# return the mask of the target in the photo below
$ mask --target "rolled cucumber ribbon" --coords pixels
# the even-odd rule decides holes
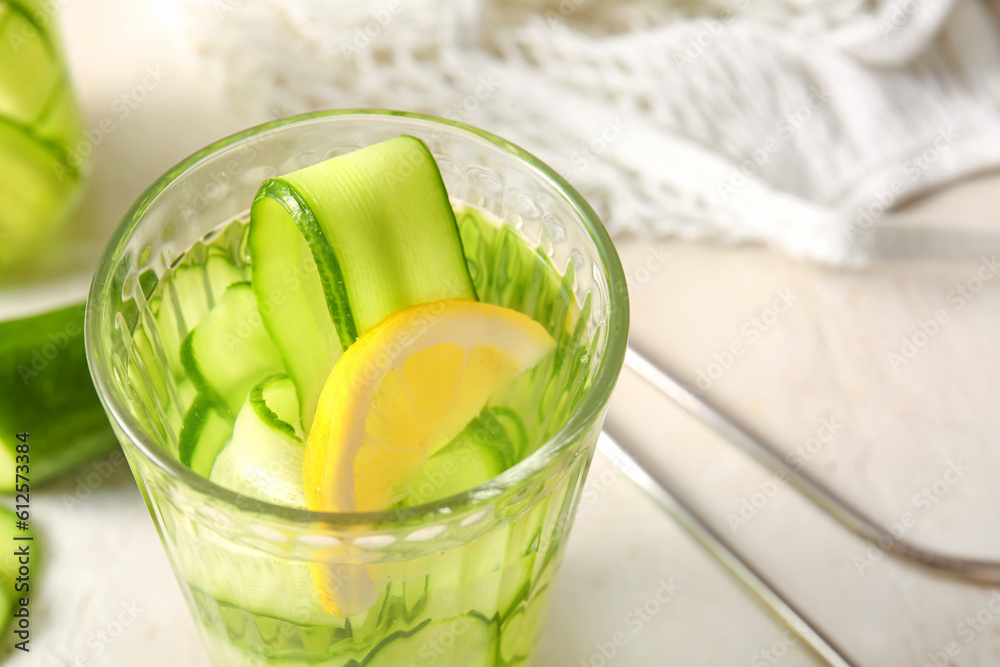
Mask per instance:
[[[56,4],[40,0],[0,0],[0,203],[0,279],[14,268],[31,264],[53,232],[68,217],[78,196],[86,160],[93,148],[83,135],[80,115],[56,31],[54,11]]]

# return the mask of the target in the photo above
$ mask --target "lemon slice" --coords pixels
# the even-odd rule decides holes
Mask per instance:
[[[491,396],[521,373],[533,367],[556,346],[544,327],[524,314],[495,305],[457,298],[434,301],[400,310],[365,332],[340,358],[324,385],[305,449],[303,479],[308,508],[323,511],[375,511],[387,509],[401,500],[429,457],[455,437],[483,408]]]
[[[339,359],[323,387],[305,449],[303,479],[307,508],[320,511],[374,511],[387,509],[406,496],[409,485],[417,478],[427,459],[457,436],[469,422],[479,414],[491,396],[518,375],[531,368],[556,346],[542,325],[515,310],[455,297],[404,308],[367,330]],[[385,578],[377,565],[363,565],[367,554],[354,545],[345,543],[317,554],[317,562],[311,565],[316,589],[325,611],[344,618],[369,609],[377,600],[377,582]]]

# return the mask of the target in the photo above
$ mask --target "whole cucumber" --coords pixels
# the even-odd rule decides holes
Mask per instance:
[[[30,445],[27,474],[32,488],[113,449],[117,442],[89,374],[83,336],[84,304],[80,303],[23,319],[0,322],[0,493],[14,492],[16,472],[24,472],[25,458],[17,459],[18,434],[28,433]]]

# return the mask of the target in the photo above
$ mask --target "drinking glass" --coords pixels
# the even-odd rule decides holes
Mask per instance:
[[[548,599],[611,393],[623,362],[628,328],[628,305],[624,274],[613,244],[593,210],[568,183],[529,153],[487,132],[443,119],[407,113],[369,110],[335,110],[280,120],[231,136],[189,157],[157,181],[129,210],[113,234],[96,271],[86,314],[87,352],[92,375],[213,662],[218,665],[442,666],[487,667],[528,664],[540,631]],[[404,134],[420,137],[434,153],[452,201],[484,211],[529,244],[558,274],[571,304],[562,318],[583,344],[574,348],[561,339],[556,354],[562,369],[538,399],[547,416],[559,415],[536,449],[491,481],[452,497],[416,507],[364,513],[324,513],[279,506],[230,491],[198,475],[176,459],[177,441],[183,413],[178,380],[155,343],[157,323],[151,312],[179,264],[202,261],[205,246],[225,240],[237,257],[246,253],[242,222],[262,180]],[[506,284],[504,249],[496,248],[489,265],[469,268],[490,272],[497,301],[532,303],[532,284]],[[340,617],[323,610],[310,570],[321,567],[342,600],[351,600]],[[187,332],[180,320],[178,332],[169,332],[175,341]]]
[[[4,202],[0,215],[0,280],[13,274],[13,270],[38,261],[44,244],[67,218],[78,198],[93,144],[84,136],[79,109],[74,96],[55,23],[56,3],[39,0],[0,0],[0,197]]]

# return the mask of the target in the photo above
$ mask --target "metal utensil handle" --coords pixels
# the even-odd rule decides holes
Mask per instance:
[[[726,440],[740,447],[766,467],[786,475],[791,485],[843,525],[861,537],[876,543],[879,548],[916,563],[959,578],[990,584],[1000,583],[1000,561],[967,558],[938,552],[915,544],[880,527],[875,518],[805,471],[792,469],[786,466],[779,451],[728,415],[691,391],[671,375],[630,345],[626,353],[625,365],[663,394]]]
[[[609,428],[614,431],[614,425],[607,422],[597,447],[621,470],[670,514],[677,522],[755,596],[765,605],[823,660],[833,667],[850,667],[852,663],[847,660],[833,642],[818,630],[759,573],[736,555],[723,538],[691,508],[685,505],[663,480],[654,478],[635,457],[624,450],[609,432]]]

